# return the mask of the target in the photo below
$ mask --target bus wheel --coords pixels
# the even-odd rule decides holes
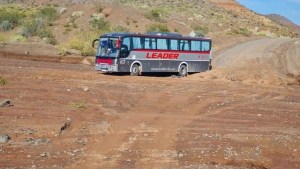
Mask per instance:
[[[187,76],[188,72],[187,70],[187,66],[183,64],[183,65],[180,66],[179,72],[179,76],[183,77]]]
[[[132,67],[131,75],[133,76],[137,76],[141,74],[140,70],[140,66],[138,64],[134,64]]]

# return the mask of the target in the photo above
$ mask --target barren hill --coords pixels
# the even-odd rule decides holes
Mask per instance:
[[[72,54],[93,55],[94,50],[90,48],[90,42],[104,32],[115,31],[145,32],[150,31],[162,31],[179,32],[187,36],[193,29],[197,34],[211,37],[214,41],[214,51],[218,51],[231,45],[249,39],[265,37],[292,37],[296,36],[296,32],[288,27],[273,21],[266,17],[255,13],[233,0],[198,0],[200,1],[190,0],[181,1],[179,0],[168,1],[154,0],[138,0],[134,1],[126,0],[99,1],[89,0],[68,0],[64,1],[54,0],[43,0],[39,1],[31,0],[26,1],[16,0],[14,5],[21,9],[16,10],[29,13],[49,5],[55,8],[59,15],[56,20],[46,24],[53,35],[55,42],[56,48],[62,54]],[[5,42],[14,42],[19,40],[18,33],[23,25],[16,25],[13,30],[6,32],[0,32],[0,41]],[[21,43],[43,42],[44,34],[41,39],[33,37],[26,37]],[[11,1],[2,1],[3,5],[11,4]],[[2,7],[7,9],[7,5]],[[44,42],[48,43],[47,38]],[[30,21],[30,18],[25,19]],[[79,51],[78,53],[74,49]]]

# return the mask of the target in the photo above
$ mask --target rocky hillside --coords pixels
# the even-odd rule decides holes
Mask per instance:
[[[265,16],[267,17],[273,21],[282,25],[289,28],[294,31],[298,33],[298,37],[300,34],[300,26],[294,23],[285,17],[277,14],[270,14]]]
[[[63,55],[71,54],[80,55],[93,55],[94,51],[91,47],[90,42],[104,32],[117,31],[144,32],[153,31],[162,31],[179,32],[187,36],[192,30],[199,36],[207,36],[214,39],[214,51],[222,49],[235,43],[249,39],[265,37],[293,37],[297,35],[295,31],[264,16],[255,13],[232,0],[169,0],[165,1],[157,0],[116,0],[106,1],[84,0],[67,0],[63,1],[57,0],[7,0],[2,2],[0,11],[9,14],[12,10],[21,17],[7,29],[1,29],[0,36],[0,42],[14,42],[30,43],[34,42],[51,43]],[[24,34],[24,30],[32,30],[28,25],[37,25],[42,27],[44,31],[40,31],[40,27],[35,27],[30,34]],[[6,24],[10,25],[12,21],[6,22],[6,20],[0,17],[0,24]],[[54,8],[56,13],[52,12]],[[32,20],[32,23],[27,23]],[[50,14],[51,19],[48,18]]]

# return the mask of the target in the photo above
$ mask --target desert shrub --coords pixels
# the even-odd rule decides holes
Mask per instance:
[[[34,36],[37,36],[41,38],[45,38],[47,43],[52,44],[56,44],[56,42],[55,38],[50,30],[50,29],[47,28],[46,25],[47,22],[42,18],[33,18],[35,19],[25,20],[23,23],[22,27],[20,31],[20,35],[21,35],[26,38]]]
[[[251,34],[253,33],[246,28],[239,28],[235,29],[231,29],[231,32],[229,34],[233,35],[238,34],[249,37],[249,36],[253,35]]]
[[[101,4],[103,3],[99,1],[95,1],[94,4],[95,8],[96,6],[96,10],[99,14],[100,13],[106,8]]]
[[[170,32],[169,27],[168,29],[167,25],[163,24],[152,24],[147,26],[147,30],[145,31],[150,32]]]
[[[7,21],[12,24],[13,27],[19,24],[21,19],[23,19],[25,16],[22,14],[20,9],[19,8],[11,7],[3,6],[5,7],[0,7],[0,23],[4,22],[2,21]]]
[[[13,24],[8,21],[2,21],[0,24],[0,30],[3,31],[8,31],[13,29]]]
[[[194,26],[193,28],[195,33],[197,37],[204,37],[208,32],[208,27],[205,27],[197,25],[198,26]]]
[[[90,24],[92,28],[93,29],[95,30],[108,31],[110,30],[110,26],[109,22],[103,20],[102,18],[98,19],[92,18],[90,22]]]
[[[66,45],[60,44],[62,45],[58,45],[59,54],[63,56],[66,56],[68,53],[68,46]]]
[[[7,41],[6,40],[6,36],[0,34],[0,43]]]
[[[71,17],[69,21],[64,25],[65,29],[64,33],[68,33],[74,29],[78,28],[77,23],[76,25],[75,20],[78,18],[74,17]]]
[[[81,109],[82,109],[82,110],[87,108],[86,102],[71,102],[70,105],[72,108]]]
[[[101,34],[105,33],[106,32],[102,32],[90,31],[91,32],[87,32],[81,33],[75,36],[70,40],[68,46],[70,47],[68,48],[79,50],[82,56],[91,56],[95,55],[95,50],[92,46],[91,44],[93,40],[97,38]]]
[[[5,80],[1,75],[0,77],[0,86],[5,86],[3,85],[7,84],[6,78]]]
[[[45,20],[41,18],[34,18],[32,19],[24,20],[22,26],[21,31],[20,29],[20,34],[25,37],[27,37],[36,36],[38,31],[43,28],[45,27]]]
[[[11,42],[22,42],[26,41],[26,38],[20,35],[13,35],[15,36],[11,36],[10,39]]]
[[[111,30],[114,32],[129,32],[129,29],[120,25],[116,26],[114,26]]]
[[[159,9],[154,9],[150,10],[146,15],[145,13],[145,17],[152,20],[158,21],[160,22],[164,20],[162,18],[165,13],[163,10]]]
[[[57,10],[54,7],[49,6],[42,8],[37,14],[37,18],[43,18],[49,21],[53,21],[53,20],[57,19],[58,15],[58,14]]]

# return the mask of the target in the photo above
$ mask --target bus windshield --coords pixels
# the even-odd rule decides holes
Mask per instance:
[[[100,38],[99,45],[97,52],[97,56],[104,57],[117,57],[119,53],[119,48],[118,50],[117,44],[118,38],[111,37],[109,38]]]

